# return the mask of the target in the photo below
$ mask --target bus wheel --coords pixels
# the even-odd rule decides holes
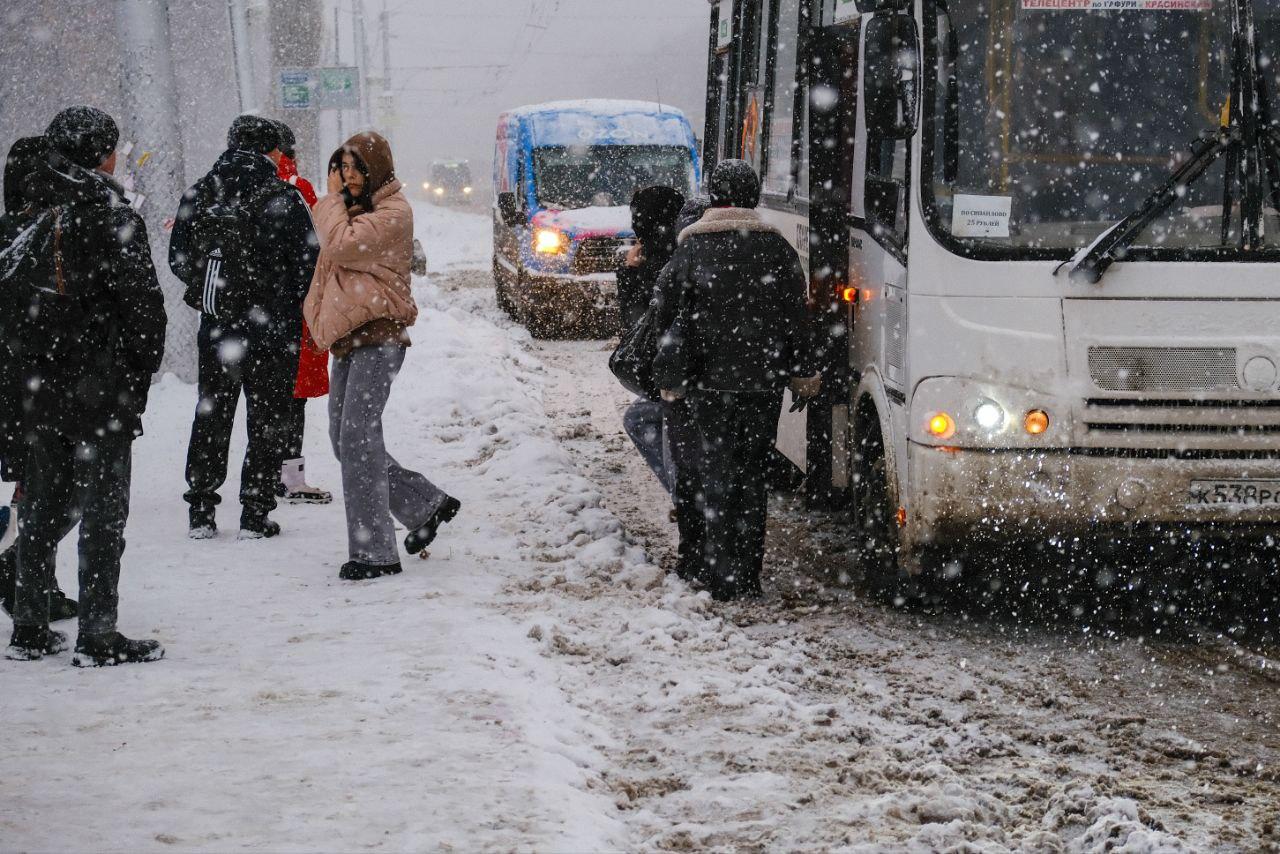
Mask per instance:
[[[878,593],[891,594],[897,593],[904,580],[899,565],[899,547],[894,510],[891,505],[888,483],[887,461],[880,430],[874,419],[868,419],[855,449],[853,501],[855,556],[865,584]]]
[[[516,308],[512,301],[508,290],[504,283],[503,272],[495,254],[493,261],[493,276],[495,287],[495,293],[497,305],[505,314],[514,319],[516,315]]]

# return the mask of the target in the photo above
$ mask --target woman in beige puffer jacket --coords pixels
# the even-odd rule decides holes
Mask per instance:
[[[439,525],[454,518],[461,505],[419,473],[401,467],[385,450],[381,416],[410,342],[407,330],[418,316],[411,289],[413,212],[395,175],[389,143],[377,133],[367,132],[352,137],[330,160],[329,193],[313,210],[322,249],[303,313],[318,347],[331,349],[330,436],[341,466],[350,558],[339,573],[344,580],[369,579],[401,572],[392,516],[410,531],[404,545],[411,554],[421,552],[434,538]]]

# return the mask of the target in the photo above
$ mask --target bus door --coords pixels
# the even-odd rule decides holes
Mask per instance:
[[[810,156],[809,189],[810,298],[816,312],[826,315],[818,342],[823,378],[822,406],[809,407],[822,417],[810,417],[807,429],[809,460],[808,500],[815,505],[835,505],[849,484],[845,468],[849,394],[856,381],[850,372],[849,330],[853,320],[852,304],[842,299],[849,279],[849,201],[852,195],[853,167],[856,155],[857,71],[859,20],[846,24],[812,27],[808,48],[810,127],[808,143]]]
[[[862,370],[874,365],[890,405],[906,405],[907,246],[912,125],[915,119],[915,100],[898,97],[903,89],[898,57],[905,51],[916,52],[915,22],[908,11],[889,8],[861,16],[856,137],[858,144],[852,167],[848,265],[850,285],[856,289],[855,323],[851,343],[853,362]]]
[[[706,120],[703,144],[703,175],[708,176],[720,160],[735,156],[733,148],[735,133],[734,119],[736,99],[734,58],[738,27],[739,3],[734,0],[719,0],[712,8],[712,24],[708,72]]]

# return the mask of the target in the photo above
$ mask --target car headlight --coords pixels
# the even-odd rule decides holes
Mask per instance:
[[[430,190],[431,186],[429,181],[424,181],[422,185],[424,191],[426,190]]]
[[[558,230],[549,228],[539,228],[534,231],[533,248],[536,253],[546,255],[557,255],[565,253],[568,248],[568,238],[564,233]]]
[[[436,187],[434,190],[435,195],[440,196],[444,195],[444,189],[441,187]]]
[[[468,186],[463,188],[463,193],[469,196],[472,192],[472,187]]]
[[[989,399],[982,399],[973,411],[973,419],[981,429],[988,432],[996,432],[1004,426],[1007,417],[1003,408],[997,403]]]

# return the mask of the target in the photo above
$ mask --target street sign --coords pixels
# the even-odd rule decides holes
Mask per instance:
[[[280,101],[282,109],[289,110],[305,110],[314,108],[313,88],[310,71],[305,69],[289,69],[280,71]]]
[[[302,68],[282,69],[279,78],[279,99],[281,108],[287,110],[360,109],[359,69],[355,67],[328,67],[309,69]]]
[[[355,67],[331,67],[314,69],[319,81],[316,90],[317,107],[321,109],[358,109],[360,105],[359,69]]]

